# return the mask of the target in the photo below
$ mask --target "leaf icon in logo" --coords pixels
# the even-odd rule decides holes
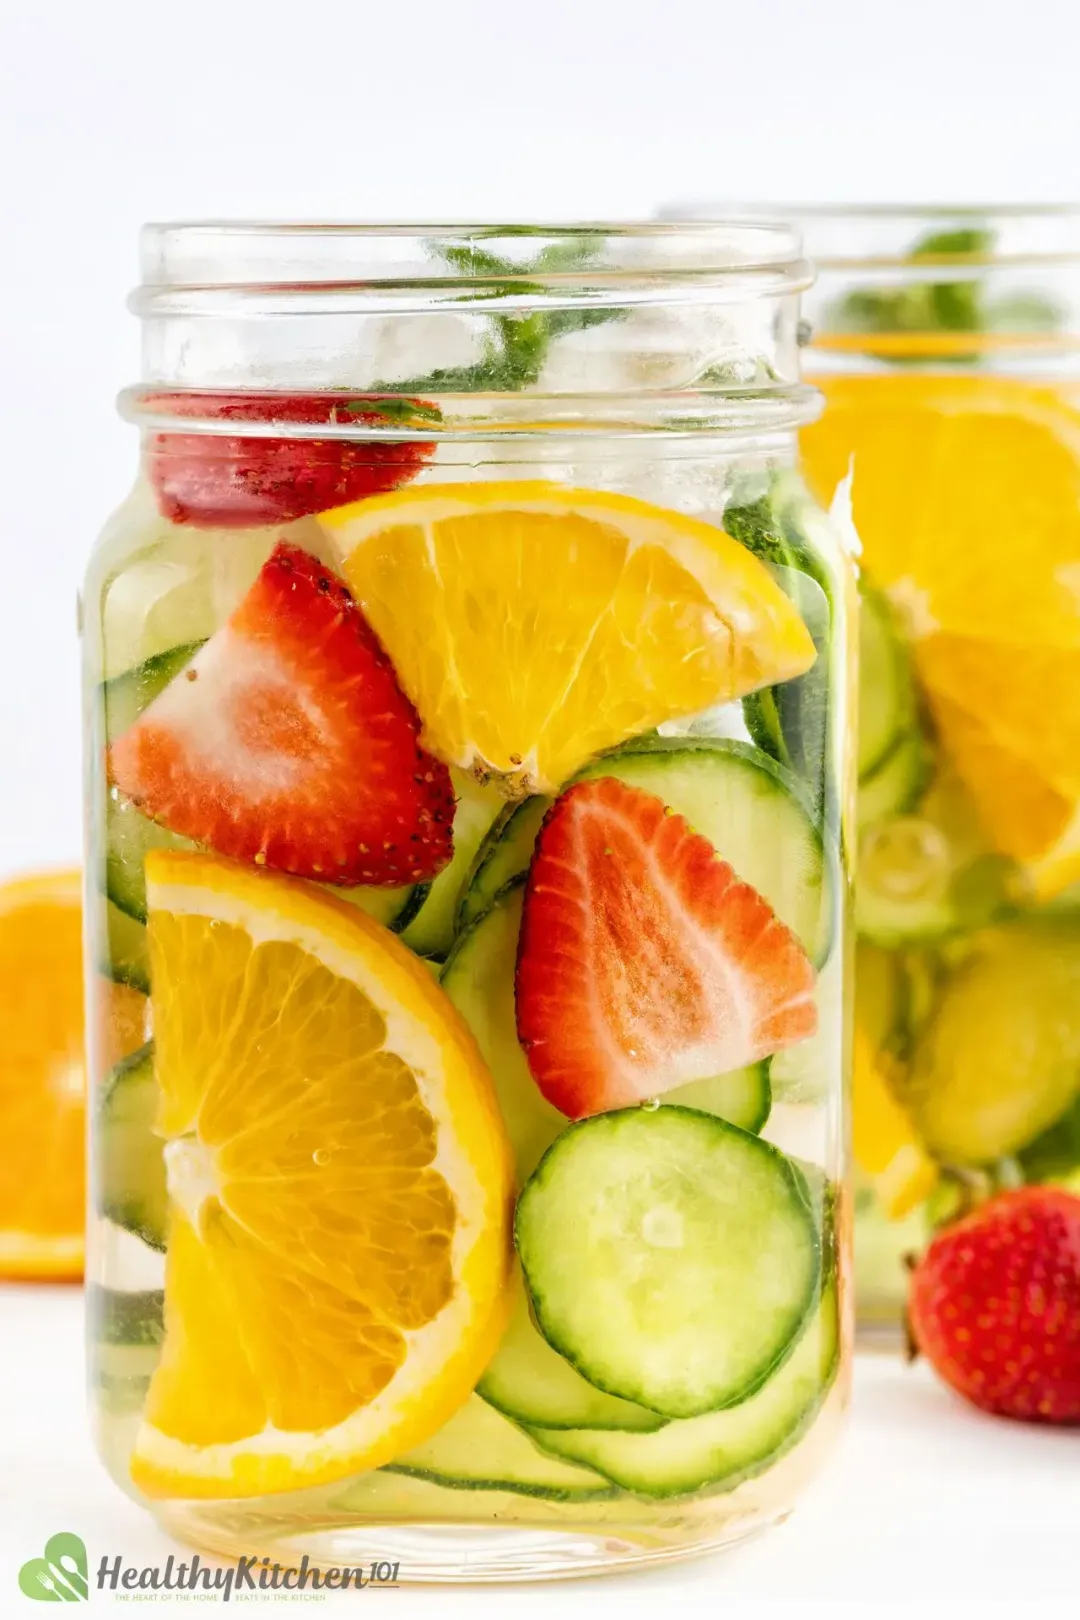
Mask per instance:
[[[43,1556],[32,1558],[22,1565],[19,1575],[19,1586],[24,1595],[37,1601],[68,1602],[83,1600],[88,1597],[88,1563],[85,1545],[80,1537],[71,1532],[61,1532],[52,1536],[46,1544]]]

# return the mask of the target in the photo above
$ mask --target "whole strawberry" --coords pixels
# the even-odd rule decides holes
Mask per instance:
[[[1057,1188],[1028,1187],[999,1195],[937,1236],[913,1272],[909,1304],[910,1327],[917,1346],[948,1384],[983,1410],[1019,1419],[1058,1424],[1080,1423],[1080,1198]]]

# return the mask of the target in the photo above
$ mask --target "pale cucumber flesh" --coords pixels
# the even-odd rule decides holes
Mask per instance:
[[[602,1498],[613,1494],[611,1483],[584,1466],[556,1458],[540,1449],[530,1436],[474,1394],[432,1438],[395,1460],[386,1470],[428,1479],[459,1490],[502,1490],[559,1500]]]
[[[547,1341],[593,1385],[673,1419],[693,1416],[743,1401],[770,1377],[792,1350],[816,1295],[820,1268],[820,1242],[804,1176],[779,1150],[713,1116],[680,1107],[624,1110],[592,1117],[569,1127],[545,1155],[518,1200],[515,1239],[538,1325]]]
[[[97,1118],[96,1168],[101,1190],[101,1214],[156,1249],[166,1249],[168,1205],[162,1140],[152,1132],[159,1101],[151,1042],[121,1062],[104,1082]]]
[[[495,785],[478,782],[471,774],[456,769],[451,772],[457,801],[453,829],[453,855],[451,861],[431,882],[416,915],[403,931],[404,942],[419,955],[444,960],[454,941],[462,892],[482,841],[505,802]]]
[[[525,1289],[518,1279],[512,1316],[496,1356],[477,1385],[480,1396],[517,1423],[566,1428],[615,1429],[647,1432],[661,1427],[665,1420],[655,1413],[597,1390],[547,1344],[532,1319]]]
[[[591,1467],[625,1489],[646,1497],[663,1498],[695,1493],[728,1491],[769,1467],[801,1438],[823,1403],[835,1376],[841,1337],[836,1283],[829,1283],[788,1361],[754,1394],[737,1406],[694,1418],[673,1422],[651,1435],[590,1431],[533,1430],[536,1440],[551,1453]]]

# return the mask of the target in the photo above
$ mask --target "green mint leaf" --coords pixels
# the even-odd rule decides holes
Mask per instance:
[[[926,233],[912,245],[911,257],[941,256],[954,257],[966,255],[973,256],[984,256],[992,250],[995,238],[992,230],[976,227],[964,227],[952,230]]]
[[[829,310],[825,324],[833,332],[867,334],[950,331],[975,332],[986,329],[982,284],[977,280],[925,281],[897,288],[854,289]],[[966,227],[953,230],[926,233],[913,244],[909,254],[912,260],[931,258],[982,257],[993,251],[994,233],[984,228]]]
[[[519,391],[536,385],[554,338],[624,317],[624,310],[583,305],[572,309],[494,315],[482,358],[468,366],[435,369],[428,373],[393,382],[380,382],[374,386],[378,392],[434,394]],[[593,233],[549,243],[530,259],[519,263],[472,243],[435,243],[434,250],[446,264],[463,275],[481,277],[489,283],[466,296],[478,300],[529,293],[540,295],[546,290],[536,278],[586,268],[595,257],[601,239]],[[492,237],[543,235],[543,228],[492,228]]]
[[[336,408],[350,415],[366,418],[374,418],[388,423],[399,422],[409,426],[419,422],[441,423],[442,413],[438,407],[426,401],[395,395],[387,397],[353,399]]]

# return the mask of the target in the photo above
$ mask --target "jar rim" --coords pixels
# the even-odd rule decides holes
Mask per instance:
[[[524,292],[554,296],[582,288],[631,300],[646,289],[715,285],[735,296],[753,284],[761,290],[805,290],[812,278],[797,229],[780,219],[589,222],[569,224],[449,224],[215,220],[150,223],[141,232],[142,283],[130,301],[137,314],[195,313],[220,294],[297,301],[316,295],[370,299],[380,294],[438,289],[445,298],[456,289],[484,290],[485,296],[512,298]]]
[[[270,435],[282,429],[275,401],[298,390],[327,402],[307,428],[311,436],[356,436],[356,420],[337,420],[343,390],[362,399],[417,398],[438,417],[437,436],[500,431],[589,431],[589,423],[622,432],[788,431],[814,410],[814,396],[798,382],[799,297],[814,279],[795,227],[776,220],[479,225],[214,220],[147,225],[142,232],[143,282],[128,304],[143,320],[143,384],[122,396],[123,414],[161,432],[213,430],[213,421],[264,415]],[[407,424],[397,411],[384,428],[365,425],[364,436],[436,436],[429,422]],[[215,395],[262,396],[258,411],[197,409]],[[424,362],[425,344],[448,358]],[[289,436],[303,437],[304,423],[294,423]]]
[[[802,237],[807,253],[818,271],[873,269],[925,265],[950,267],[1067,264],[1080,258],[1080,201],[988,202],[907,201],[885,202],[775,201],[738,203],[730,200],[662,210],[662,217],[728,218],[737,221],[775,220],[792,224]],[[947,247],[940,239],[933,248],[920,246],[921,239],[954,234],[959,238]],[[853,235],[860,226],[864,228],[859,239]]]

